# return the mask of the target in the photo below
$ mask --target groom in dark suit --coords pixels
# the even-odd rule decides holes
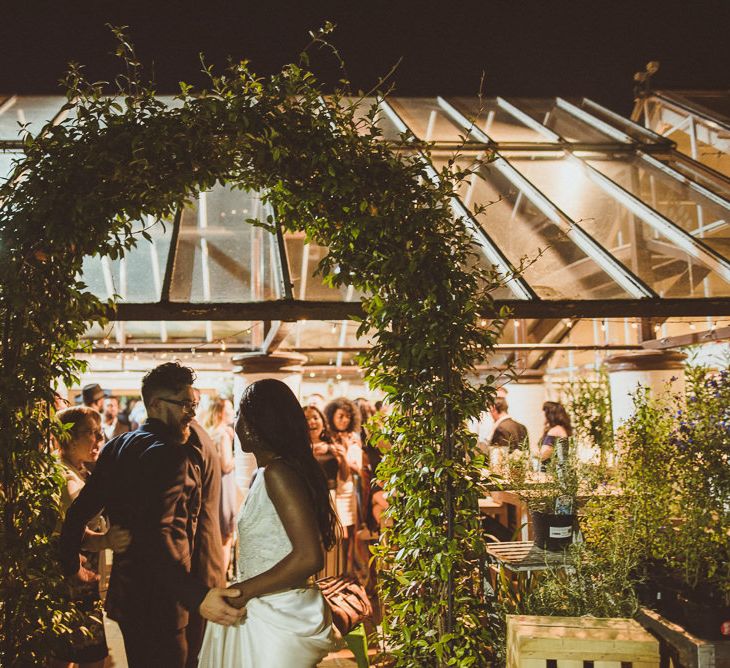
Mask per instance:
[[[226,603],[226,598],[238,596],[238,591],[208,586],[191,572],[197,528],[201,508],[202,472],[199,458],[192,456],[188,442],[197,404],[192,370],[175,363],[166,363],[150,371],[142,380],[142,394],[149,418],[139,430],[122,435],[107,443],[100,456],[94,472],[67,513],[61,536],[61,559],[64,572],[84,579],[86,574],[79,560],[80,545],[88,521],[104,508],[112,522],[131,530],[132,542],[126,553],[115,555],[106,603],[107,615],[120,624],[130,668],[158,666],[184,668],[187,656],[186,628],[190,611],[204,618],[227,625],[239,620],[243,612]]]

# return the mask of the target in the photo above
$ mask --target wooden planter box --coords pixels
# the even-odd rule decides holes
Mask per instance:
[[[654,611],[641,607],[636,619],[646,628],[660,638],[661,668],[730,668],[730,640],[705,640],[695,637],[680,626],[666,619]]]
[[[583,668],[585,662],[592,662],[593,668],[630,668],[654,668],[659,668],[659,642],[635,620],[616,618],[519,616],[507,615],[507,668]]]

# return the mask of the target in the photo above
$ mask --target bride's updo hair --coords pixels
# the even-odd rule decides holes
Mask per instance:
[[[335,511],[332,507],[326,479],[312,452],[308,426],[303,410],[290,388],[283,382],[273,379],[264,379],[252,383],[244,391],[239,404],[239,415],[257,438],[261,440],[265,448],[279,456],[293,467],[304,479],[310,493],[323,544],[327,550],[334,546],[337,520]]]

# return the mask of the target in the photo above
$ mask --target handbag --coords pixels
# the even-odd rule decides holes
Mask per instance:
[[[347,635],[350,631],[372,615],[372,607],[364,588],[353,578],[346,576],[330,576],[319,579],[316,583],[320,590],[332,613],[333,624],[343,637]]]

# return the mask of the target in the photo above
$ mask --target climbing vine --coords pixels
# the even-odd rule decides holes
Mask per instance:
[[[360,359],[371,385],[382,390],[397,409],[384,428],[391,446],[378,473],[390,495],[390,527],[377,555],[385,567],[382,587],[387,641],[399,666],[487,665],[491,641],[488,609],[481,594],[480,559],[483,553],[477,507],[483,461],[465,422],[479,414],[492,394],[492,377],[483,384],[470,383],[475,366],[493,347],[505,314],[495,313],[490,293],[503,280],[478,260],[481,254],[463,219],[452,217],[451,200],[460,181],[468,175],[449,164],[433,179],[427,167],[428,153],[396,153],[383,140],[376,124],[378,105],[363,111],[341,90],[324,97],[321,85],[308,69],[306,51],[298,62],[269,77],[258,77],[242,62],[219,75],[208,69],[209,86],[198,92],[183,83],[174,108],[160,103],[124,35],[117,32],[118,52],[126,69],[113,96],[102,85],[87,82],[77,67],[66,78],[68,118],[24,139],[25,158],[0,190],[0,397],[0,588],[0,664],[25,665],[47,653],[45,628],[59,631],[69,621],[50,592],[55,591],[52,533],[58,506],[58,484],[48,446],[55,382],[75,383],[82,364],[76,359],[87,324],[106,319],[112,307],[95,299],[78,278],[84,255],[118,257],[137,242],[135,223],[144,216],[167,220],[198,193],[219,183],[260,192],[276,214],[266,224],[306,233],[307,238],[330,248],[319,268],[331,285],[351,284],[365,293],[360,331],[372,333],[374,344]]]

